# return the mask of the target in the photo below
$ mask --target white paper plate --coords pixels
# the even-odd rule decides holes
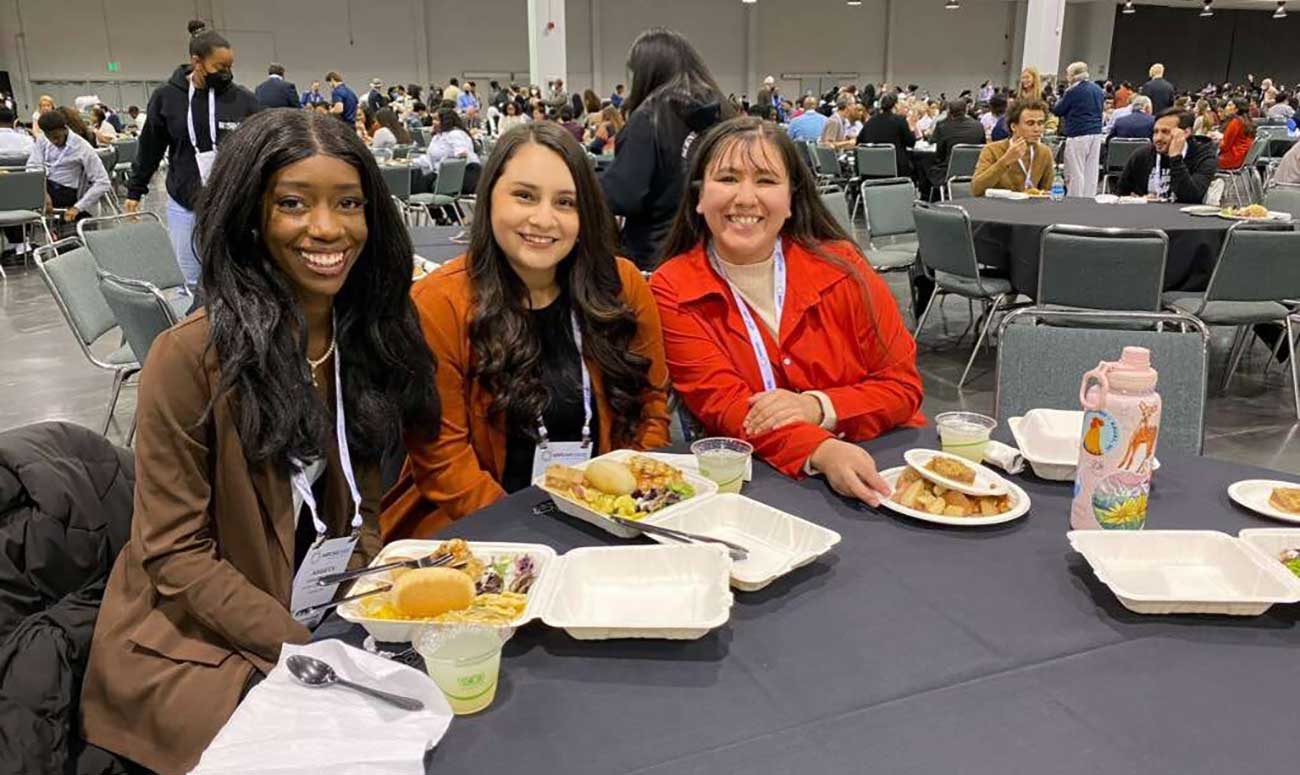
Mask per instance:
[[[1293,219],[1290,213],[1275,211],[1269,211],[1268,217],[1264,218],[1252,218],[1235,215],[1226,215],[1218,212],[1219,217],[1229,220],[1238,221],[1244,221],[1265,223],[1272,222],[1289,222]]]
[[[1006,189],[991,188],[986,190],[984,196],[993,199],[1001,199],[1015,201],[1023,201],[1031,198],[1029,194]]]
[[[1249,616],[1262,614],[1274,604],[1300,602],[1300,581],[1278,561],[1271,561],[1258,549],[1223,533],[1212,531],[1173,530],[1123,531],[1087,530],[1067,533],[1072,547],[1086,558],[1100,581],[1107,585],[1126,608],[1140,614],[1219,614]]]
[[[743,591],[755,591],[763,588],[779,577],[810,563],[840,542],[842,536],[834,531],[738,494],[722,493],[666,516],[656,514],[645,519],[647,523],[720,539],[745,547],[749,553],[746,560],[732,562],[730,585]],[[648,537],[668,545],[677,544],[671,539],[647,532]]]
[[[603,514],[572,498],[566,494],[549,489],[544,486],[544,475],[534,480],[533,484],[549,494],[559,510],[563,513],[594,525],[616,536],[624,538],[633,538],[640,535],[640,531],[617,524]],[[684,479],[694,487],[696,494],[692,497],[661,510],[655,514],[669,514],[696,500],[717,494],[717,484],[688,470],[683,470]],[[630,450],[615,450],[592,460],[605,460],[623,461],[632,456],[638,454],[661,460],[672,465],[673,459],[661,457],[654,453],[637,452]],[[573,467],[583,471],[591,461]]]
[[[920,475],[930,481],[965,494],[977,496],[992,495],[1005,495],[1010,491],[1008,482],[990,469],[959,456],[936,450],[919,448],[906,451],[904,455],[905,461],[918,471]],[[973,485],[963,483],[932,471],[925,467],[934,458],[947,458],[973,469],[975,473],[975,481]]]
[[[1229,486],[1228,493],[1231,499],[1237,503],[1262,515],[1286,522],[1300,524],[1300,514],[1290,514],[1275,507],[1268,502],[1274,488],[1280,487],[1293,488],[1300,487],[1298,483],[1273,480],[1244,480],[1236,482]]]
[[[1026,492],[1015,484],[1008,481],[1009,491],[1015,499],[1015,504],[1011,510],[1003,514],[986,517],[956,517],[936,515],[905,507],[891,499],[883,500],[882,505],[896,512],[916,519],[939,524],[963,527],[976,527],[1000,524],[1012,521],[1021,517],[1028,513],[1030,506],[1030,500]],[[896,482],[906,467],[901,466],[880,472],[882,476],[893,491],[896,487]]]
[[[1210,216],[1218,216],[1220,212],[1221,208],[1213,205],[1190,205],[1180,208],[1180,211],[1190,215],[1203,217]]]

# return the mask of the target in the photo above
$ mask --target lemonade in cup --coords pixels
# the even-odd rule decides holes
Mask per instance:
[[[444,694],[455,715],[469,715],[487,708],[493,701],[498,683],[502,648],[506,638],[498,628],[477,626],[461,626],[444,628],[430,627],[417,634],[414,645],[424,660],[427,672]]]
[[[998,422],[992,418],[974,412],[946,412],[935,416],[935,423],[940,437],[942,450],[978,463],[982,463],[991,432]]]
[[[752,445],[742,440],[731,438],[715,437],[698,440],[691,445],[691,451],[695,456],[700,474],[704,477],[718,484],[719,493],[740,493],[745,473],[749,466],[753,450]]]

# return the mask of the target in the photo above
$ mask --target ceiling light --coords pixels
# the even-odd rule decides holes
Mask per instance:
[[[960,6],[958,0],[946,0],[944,8],[950,10],[960,9]]]
[[[862,0],[847,0],[847,6],[862,6]]]
[[[1202,11],[1200,12],[1199,16],[1204,17],[1213,17],[1212,0],[1205,0]]]
[[[1127,14],[1131,14],[1135,13],[1135,8],[1133,4],[1133,0],[1126,0],[1122,9],[1122,13]]]
[[[1280,19],[1287,17],[1286,7],[1286,0],[1279,0],[1277,9],[1271,18]]]
[[[757,0],[741,0],[743,4],[753,4],[757,3]]]

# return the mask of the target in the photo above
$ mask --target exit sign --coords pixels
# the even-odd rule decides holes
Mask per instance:
[[[107,68],[108,72],[119,72],[120,68],[120,62],[115,61],[111,61],[107,63]]]

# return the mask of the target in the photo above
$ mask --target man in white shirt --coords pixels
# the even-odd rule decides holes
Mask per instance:
[[[34,144],[34,140],[26,131],[15,128],[16,116],[13,110],[7,107],[0,107],[0,156],[7,157],[16,157],[21,156],[25,159],[30,154]]]
[[[111,190],[111,181],[95,150],[84,138],[68,131],[66,120],[60,112],[54,111],[41,115],[39,122],[43,135],[35,144],[28,159],[28,166],[41,165],[46,171],[46,209],[64,208],[64,220],[70,222],[90,215],[91,208]]]

